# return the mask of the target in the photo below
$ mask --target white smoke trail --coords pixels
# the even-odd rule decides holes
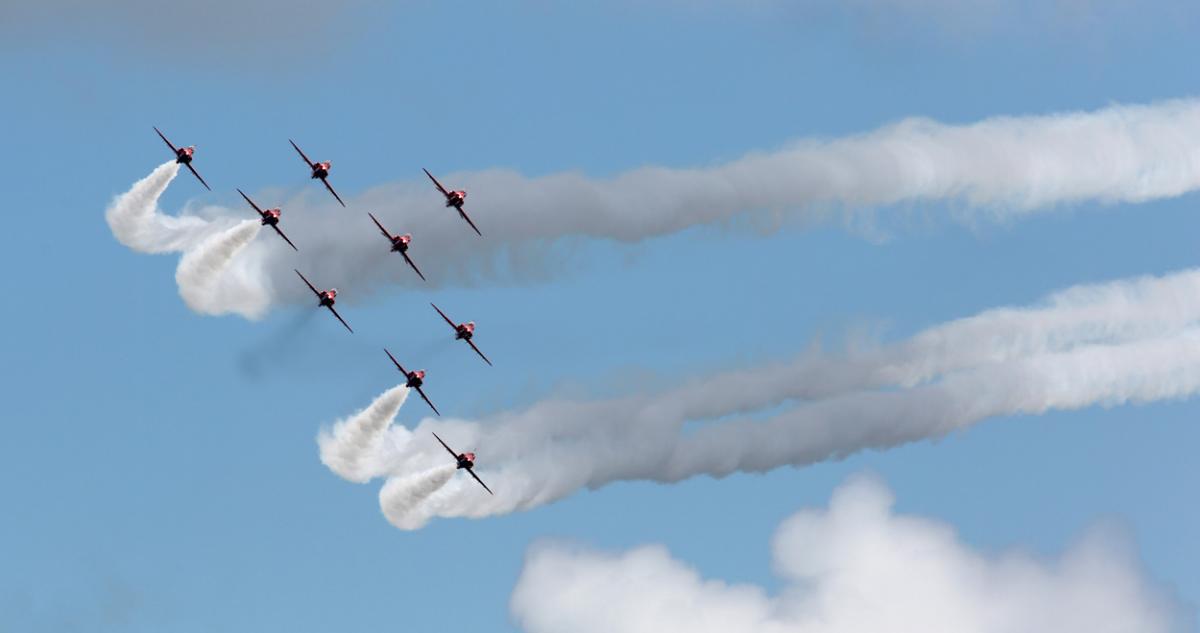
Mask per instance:
[[[427,519],[420,515],[413,516],[412,510],[444,486],[456,471],[455,465],[444,465],[407,476],[389,478],[381,489],[379,497],[381,510],[390,523],[402,529],[414,529],[420,527]]]
[[[728,373],[655,394],[584,403],[546,401],[521,412],[498,415],[485,423],[428,421],[390,442],[381,458],[399,470],[412,470],[446,458],[427,433],[434,428],[458,451],[479,449],[479,473],[497,493],[493,498],[468,485],[445,486],[405,512],[405,525],[418,526],[433,516],[484,516],[533,507],[616,481],[636,479],[670,482],[699,475],[723,476],[733,472],[761,471],[840,458],[867,449],[883,449],[950,433],[991,417],[1185,398],[1200,392],[1200,302],[1196,300],[1200,271],[1192,270],[1159,278],[1150,277],[1073,288],[1056,294],[1036,308],[992,310],[930,329],[899,343],[843,358],[806,356],[792,365],[747,370],[745,382]],[[765,411],[785,401],[794,401],[789,408],[764,419],[726,415]],[[770,374],[784,376],[754,384],[753,378]]]
[[[486,237],[479,241],[453,212],[442,207],[438,194],[423,180],[383,185],[350,199],[350,212],[337,208],[325,193],[282,201],[286,223],[301,249],[298,255],[259,240],[220,278],[214,298],[224,311],[255,318],[273,303],[308,300],[307,290],[287,275],[294,266],[320,271],[351,296],[363,297],[382,282],[418,284],[416,277],[393,255],[364,212],[371,209],[393,233],[413,232],[412,256],[432,283],[469,282],[481,276],[545,277],[547,256],[553,256],[555,240],[577,236],[635,241],[709,224],[763,215],[804,224],[827,220],[836,213],[853,220],[861,210],[894,204],[953,202],[963,220],[1008,219],[1077,202],[1131,203],[1175,196],[1200,188],[1200,100],[1189,99],[1046,116],[999,117],[960,127],[914,118],[861,135],[831,140],[803,140],[777,152],[752,154],[719,166],[695,169],[644,167],[607,179],[593,179],[574,172],[530,178],[505,170],[443,175],[444,184],[470,190],[467,208]],[[206,209],[216,220],[245,217],[245,208]],[[245,298],[256,291],[263,296],[252,302]]]
[[[979,365],[1069,349],[1089,343],[1130,341],[1167,334],[1200,322],[1200,269],[1190,269],[1159,277],[1147,276],[1100,284],[1079,285],[1052,295],[1033,308],[998,308],[931,328],[899,344],[860,351],[843,359],[816,356],[761,367],[723,373],[689,384],[663,399],[687,404],[681,415],[689,419],[706,419],[774,405],[788,399],[806,399],[832,396],[852,390],[892,385],[908,387],[924,383],[942,374]]]
[[[183,254],[176,271],[176,279],[180,294],[191,309],[203,314],[224,314],[232,311],[250,317],[262,315],[273,300],[267,277],[259,275],[245,275],[246,271],[261,270],[272,251],[268,248],[252,248],[262,225],[225,209],[206,209],[206,215],[169,216],[162,213],[158,205],[159,198],[178,173],[179,165],[172,161],[159,166],[125,193],[115,197],[106,210],[106,218],[116,240],[136,251],[153,254],[178,252]]]
[[[318,437],[321,461],[335,473],[349,481],[362,483],[386,473],[383,463],[374,457],[383,453],[378,445],[382,439],[384,431],[390,426],[400,408],[406,400],[409,390],[405,385],[398,385],[381,394],[366,408],[334,424],[332,429],[322,429]]]
[[[188,307],[200,314],[220,314],[224,311],[221,303],[215,299],[214,289],[219,279],[236,255],[249,245],[259,233],[262,225],[258,220],[246,220],[223,232],[213,235],[185,252],[181,258],[176,271],[176,281],[181,295]],[[260,295],[252,294],[243,301],[252,301]]]
[[[134,184],[129,191],[116,197],[106,210],[106,219],[115,237],[124,245],[139,252],[158,253],[182,250],[195,242],[198,235],[207,229],[208,222],[198,217],[178,217],[165,216],[158,211],[158,199],[179,172],[179,164],[171,161],[158,166],[151,174]]]

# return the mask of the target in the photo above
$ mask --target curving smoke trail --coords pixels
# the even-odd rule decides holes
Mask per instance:
[[[115,197],[106,211],[106,219],[114,235],[120,243],[136,251],[147,253],[159,253],[183,250],[193,244],[208,228],[208,221],[195,217],[173,217],[164,215],[158,211],[158,199],[178,174],[179,166],[176,162],[170,161],[159,166],[151,174],[139,181],[126,193]]]
[[[367,407],[349,417],[335,423],[331,429],[322,429],[318,437],[321,461],[336,474],[350,481],[362,483],[386,473],[385,465],[376,457],[382,453],[378,445],[387,429],[406,400],[409,390],[405,385],[398,385],[381,394]]]
[[[689,169],[641,167],[604,180],[569,172],[530,178],[506,169],[443,175],[444,184],[469,189],[468,209],[486,237],[478,240],[423,179],[382,185],[352,198],[349,212],[336,207],[324,192],[280,200],[287,229],[302,250],[295,255],[271,240],[255,241],[213,287],[213,313],[235,313],[255,319],[276,303],[309,300],[305,288],[288,275],[292,267],[319,270],[352,297],[363,297],[384,283],[416,284],[416,277],[389,249],[365,213],[372,210],[393,233],[413,233],[412,256],[433,284],[469,283],[481,276],[533,279],[545,277],[560,253],[555,247],[563,238],[588,237],[631,242],[740,218],[767,218],[773,227],[785,222],[809,224],[839,217],[850,221],[879,206],[940,202],[953,202],[961,219],[1008,219],[1084,201],[1133,203],[1180,195],[1200,188],[1200,100],[1190,99],[1043,116],[990,118],[970,125],[948,125],[925,119],[910,119],[864,134],[829,140],[804,139],[778,151],[753,153],[723,165]],[[119,240],[136,248],[149,241],[158,250],[182,250],[211,224],[246,217],[247,208],[205,208],[206,217],[169,218],[154,211],[161,187],[153,174],[125,195],[141,210],[135,232],[112,223]],[[179,224],[175,242],[142,238],[141,231],[158,234],[171,220]]]
[[[1185,398],[1200,391],[1200,269],[1170,275],[1075,287],[1055,294],[1033,308],[1000,308],[931,328],[903,341],[836,357],[810,353],[790,363],[711,375],[659,393],[590,402],[543,401],[523,411],[500,414],[482,422],[424,420],[414,431],[395,426],[375,456],[394,474],[422,471],[447,459],[428,433],[434,429],[458,450],[479,450],[479,472],[497,494],[485,495],[468,478],[455,479],[408,508],[398,526],[413,529],[434,516],[483,516],[530,508],[559,499],[578,491],[624,480],[671,482],[700,475],[719,477],[735,472],[756,472],[841,458],[868,449],[885,449],[911,442],[940,437],[992,417]]]
[[[199,313],[218,315],[233,311],[249,317],[264,314],[273,299],[267,279],[257,273],[271,254],[271,246],[256,248],[255,239],[262,225],[255,220],[247,220],[244,213],[236,215],[224,209],[205,209],[205,215],[170,216],[163,213],[158,205],[159,198],[178,174],[179,165],[172,161],[161,165],[126,192],[115,197],[106,210],[106,219],[117,241],[136,251],[149,254],[182,253],[175,275],[180,295],[191,309]]]
[[[216,297],[214,291],[217,283],[236,255],[248,246],[259,233],[262,226],[257,220],[246,220],[222,232],[211,236],[185,252],[181,258],[176,271],[176,280],[180,293],[188,307],[200,314],[220,314],[223,310],[221,303]],[[245,301],[252,301],[254,297],[247,297]]]

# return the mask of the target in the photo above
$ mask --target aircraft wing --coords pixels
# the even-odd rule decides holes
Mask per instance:
[[[311,170],[315,165],[290,138],[289,141],[310,168]]]
[[[311,290],[319,297],[320,293],[299,271],[294,269],[295,271]]]
[[[461,216],[471,227],[480,237],[483,237],[481,233],[460,205],[457,209]]]
[[[431,305],[451,327],[457,331],[457,325],[444,314],[435,304],[431,303]]]
[[[178,151],[176,147],[159,131],[157,127],[153,128],[160,137],[172,151],[172,152],[177,154]]]
[[[265,218],[266,216],[264,212],[243,192],[239,189],[236,189],[239,193],[261,217]]]
[[[457,462],[458,456],[435,432],[433,434],[439,442],[454,458]]]
[[[440,415],[440,413],[437,409],[429,399],[420,387],[414,387],[418,393],[427,404],[434,410],[435,414]]]
[[[390,241],[392,238],[391,234],[386,230],[373,214],[372,215],[369,211],[368,214],[371,218],[377,227],[378,227],[385,237],[387,237]]]
[[[298,249],[284,233],[279,229],[277,225],[272,225],[272,227],[279,235],[281,237],[295,250],[298,251]]]
[[[353,331],[343,318],[340,315],[332,305],[326,306],[337,319],[353,334]]]
[[[211,188],[204,180],[190,163],[186,163],[185,165],[202,184],[211,192]]]
[[[473,478],[491,494],[495,495],[488,487],[474,472],[470,467],[466,469]]]
[[[493,366],[491,362],[479,349],[474,343],[471,339],[465,339],[468,344],[489,366]]]
[[[408,373],[396,359],[390,353],[385,347],[385,352],[395,365],[401,373],[405,375],[407,380]]]
[[[445,196],[449,197],[449,193],[431,173],[426,170],[427,169],[422,168],[426,174],[435,185],[440,192]]]
[[[413,269],[423,281],[427,281],[424,276],[415,264],[407,254],[402,252],[401,254],[405,260]]]
[[[328,183],[327,178],[321,178],[324,185],[329,191],[338,201],[345,209],[346,206],[340,197],[330,184]]]

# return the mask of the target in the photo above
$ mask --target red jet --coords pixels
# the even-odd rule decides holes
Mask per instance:
[[[425,370],[418,370],[410,372],[404,369],[385,347],[385,352],[399,370],[406,378],[406,386],[416,390],[422,399],[434,410],[435,414],[440,415],[440,413],[426,395],[421,388],[425,374]]]
[[[476,346],[472,340],[476,324],[472,321],[460,324],[456,324],[443,313],[436,305],[431,303],[431,304],[439,314],[455,331],[455,340],[465,340],[472,349],[491,367],[492,363]]]
[[[449,191],[427,170],[423,168],[423,170],[441,193],[445,196],[446,200],[445,206],[455,208],[459,214],[471,227],[478,235],[482,236],[482,234],[465,212],[463,208],[467,192],[463,190]]]
[[[409,257],[407,253],[412,238],[412,234],[408,234],[393,236],[370,212],[368,214],[383,234],[391,243],[391,251],[400,253],[408,264],[418,275],[425,282],[424,276],[414,263]]]
[[[335,317],[353,334],[353,331],[343,318],[339,315],[333,305],[336,303],[337,289],[319,290],[304,277],[299,271],[294,269],[300,277],[306,284],[317,296],[319,300],[319,306],[328,308]]]
[[[457,469],[464,469],[482,486],[491,494],[495,495],[482,480],[474,473],[473,468],[475,458],[475,454],[471,452],[456,454],[436,433],[432,433],[441,444],[455,459],[457,463]]]
[[[192,166],[191,164],[195,150],[195,146],[190,146],[181,148],[177,148],[160,132],[156,126],[154,128],[156,132],[174,153],[176,157],[176,163],[185,165],[201,183],[211,192],[211,189],[204,180]]]
[[[258,213],[261,218],[261,224],[272,227],[294,250],[298,251],[298,249],[284,233],[278,227],[281,215],[281,209],[277,207],[271,209],[263,210],[256,205],[246,194],[239,189],[236,189],[242,196]]]
[[[331,169],[331,161],[316,163],[312,162],[294,142],[289,139],[289,141],[310,168],[312,179],[321,179],[324,185],[343,207],[346,206],[336,192],[328,182],[327,178]]]

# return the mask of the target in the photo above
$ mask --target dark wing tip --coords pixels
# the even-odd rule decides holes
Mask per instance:
[[[276,226],[271,226],[279,235],[283,239],[296,251],[298,252],[298,248],[286,235],[283,231]]]
[[[345,204],[337,193],[333,188],[328,182],[327,178],[321,178],[324,185],[335,198],[343,208],[347,208]]]
[[[395,358],[386,347],[384,351],[395,365],[399,371],[407,377],[407,373],[399,362]]]
[[[406,261],[410,266],[423,281],[427,281],[424,276],[419,269],[412,260],[408,257],[407,253],[402,253]]]

